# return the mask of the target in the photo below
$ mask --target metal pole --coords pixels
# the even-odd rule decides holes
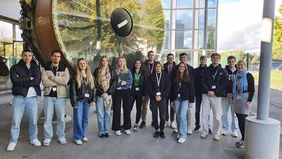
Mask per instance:
[[[247,69],[248,71],[249,69],[249,53],[247,53],[246,63]]]
[[[204,49],[206,52],[207,48],[207,30],[208,16],[208,0],[205,0],[205,5],[204,14],[205,12],[204,21]]]
[[[258,101],[257,106],[258,104],[257,115],[257,119],[262,120],[267,120],[269,116],[269,109],[270,87],[270,79],[271,69],[272,51],[273,29],[274,14],[275,8],[275,0],[264,0],[263,11],[262,35],[261,46],[260,60],[259,77],[258,97]]]

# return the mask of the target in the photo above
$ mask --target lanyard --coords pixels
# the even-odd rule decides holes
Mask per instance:
[[[215,82],[215,79],[219,69],[219,67],[218,67],[215,73],[214,75],[213,73],[213,79]]]
[[[160,77],[159,78],[156,72],[156,75],[158,87],[159,88],[162,75],[162,73],[160,73]]]
[[[152,68],[150,64],[149,63],[150,69],[151,74],[152,74],[154,66],[154,62],[152,65]]]
[[[139,83],[139,81],[141,73],[137,74],[138,73],[135,73],[135,77],[134,77],[137,83],[138,85]]]

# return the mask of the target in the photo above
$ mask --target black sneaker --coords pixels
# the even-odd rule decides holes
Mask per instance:
[[[212,134],[212,131],[209,127],[209,134]]]
[[[104,137],[107,138],[109,138],[110,137],[108,133],[105,133]]]
[[[160,132],[160,137],[164,139],[165,137],[164,132]]]
[[[138,130],[138,124],[134,124],[133,129],[134,132],[137,132]]]
[[[194,132],[196,133],[200,131],[200,126],[196,126],[193,131]]]
[[[157,130],[154,134],[154,138],[158,138],[160,136],[160,132],[158,131]]]
[[[100,134],[99,136],[100,138],[104,138],[106,136],[104,134]]]
[[[142,121],[139,127],[141,129],[145,127],[146,126],[146,122],[144,121]]]
[[[241,140],[240,141],[236,143],[236,147],[242,149],[244,148],[244,142],[245,141]]]

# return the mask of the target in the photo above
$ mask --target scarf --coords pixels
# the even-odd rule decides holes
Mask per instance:
[[[110,81],[111,75],[109,69],[108,68],[106,69],[102,69],[101,72],[102,70],[101,75],[101,85],[105,93],[106,91],[107,93],[108,88],[109,90],[110,85]]]
[[[233,82],[232,93],[233,96],[235,100],[236,99],[236,95],[238,94],[240,95],[247,91],[248,91],[248,86],[247,75],[248,71],[246,70],[245,69],[243,73],[239,73],[239,70],[236,74]]]

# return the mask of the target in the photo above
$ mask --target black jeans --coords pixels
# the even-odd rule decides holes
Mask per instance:
[[[133,97],[132,96],[132,100],[131,111],[133,108],[135,100],[136,102],[136,117],[135,124],[138,124],[140,120],[141,116],[142,99],[142,96],[140,92],[141,91],[135,91],[135,93]]]
[[[158,102],[154,99],[156,98],[151,98],[152,107],[151,105],[151,107],[153,119],[153,124],[155,128],[155,130],[158,130],[160,127],[160,131],[163,131],[164,130],[165,122],[165,118],[166,106],[167,108],[166,103],[166,98],[160,99],[162,100]],[[159,127],[158,120],[158,107],[159,109],[159,115],[160,121],[160,125]]]
[[[244,139],[245,133],[244,135],[245,129],[245,120],[248,115],[236,113],[236,115],[238,119],[239,128],[242,136],[242,139],[240,139],[244,141]]]
[[[165,120],[168,121],[169,121],[169,116],[170,118],[171,124],[174,120],[174,116],[175,112],[174,108],[170,107],[170,115],[168,112],[168,108],[170,104],[169,102],[172,102],[168,99],[166,99],[166,104],[167,106]]]
[[[123,109],[124,125],[124,129],[127,130],[131,129],[131,120],[130,116],[131,112],[131,90],[129,89],[125,90],[117,90],[115,93],[113,101],[113,115],[112,130],[117,131],[117,130],[121,130],[121,123],[120,125],[121,117],[121,99],[123,102]]]
[[[196,101],[195,106],[196,104],[195,117],[195,125],[196,127],[200,127],[200,115],[201,107],[202,99],[202,95],[196,95]]]

